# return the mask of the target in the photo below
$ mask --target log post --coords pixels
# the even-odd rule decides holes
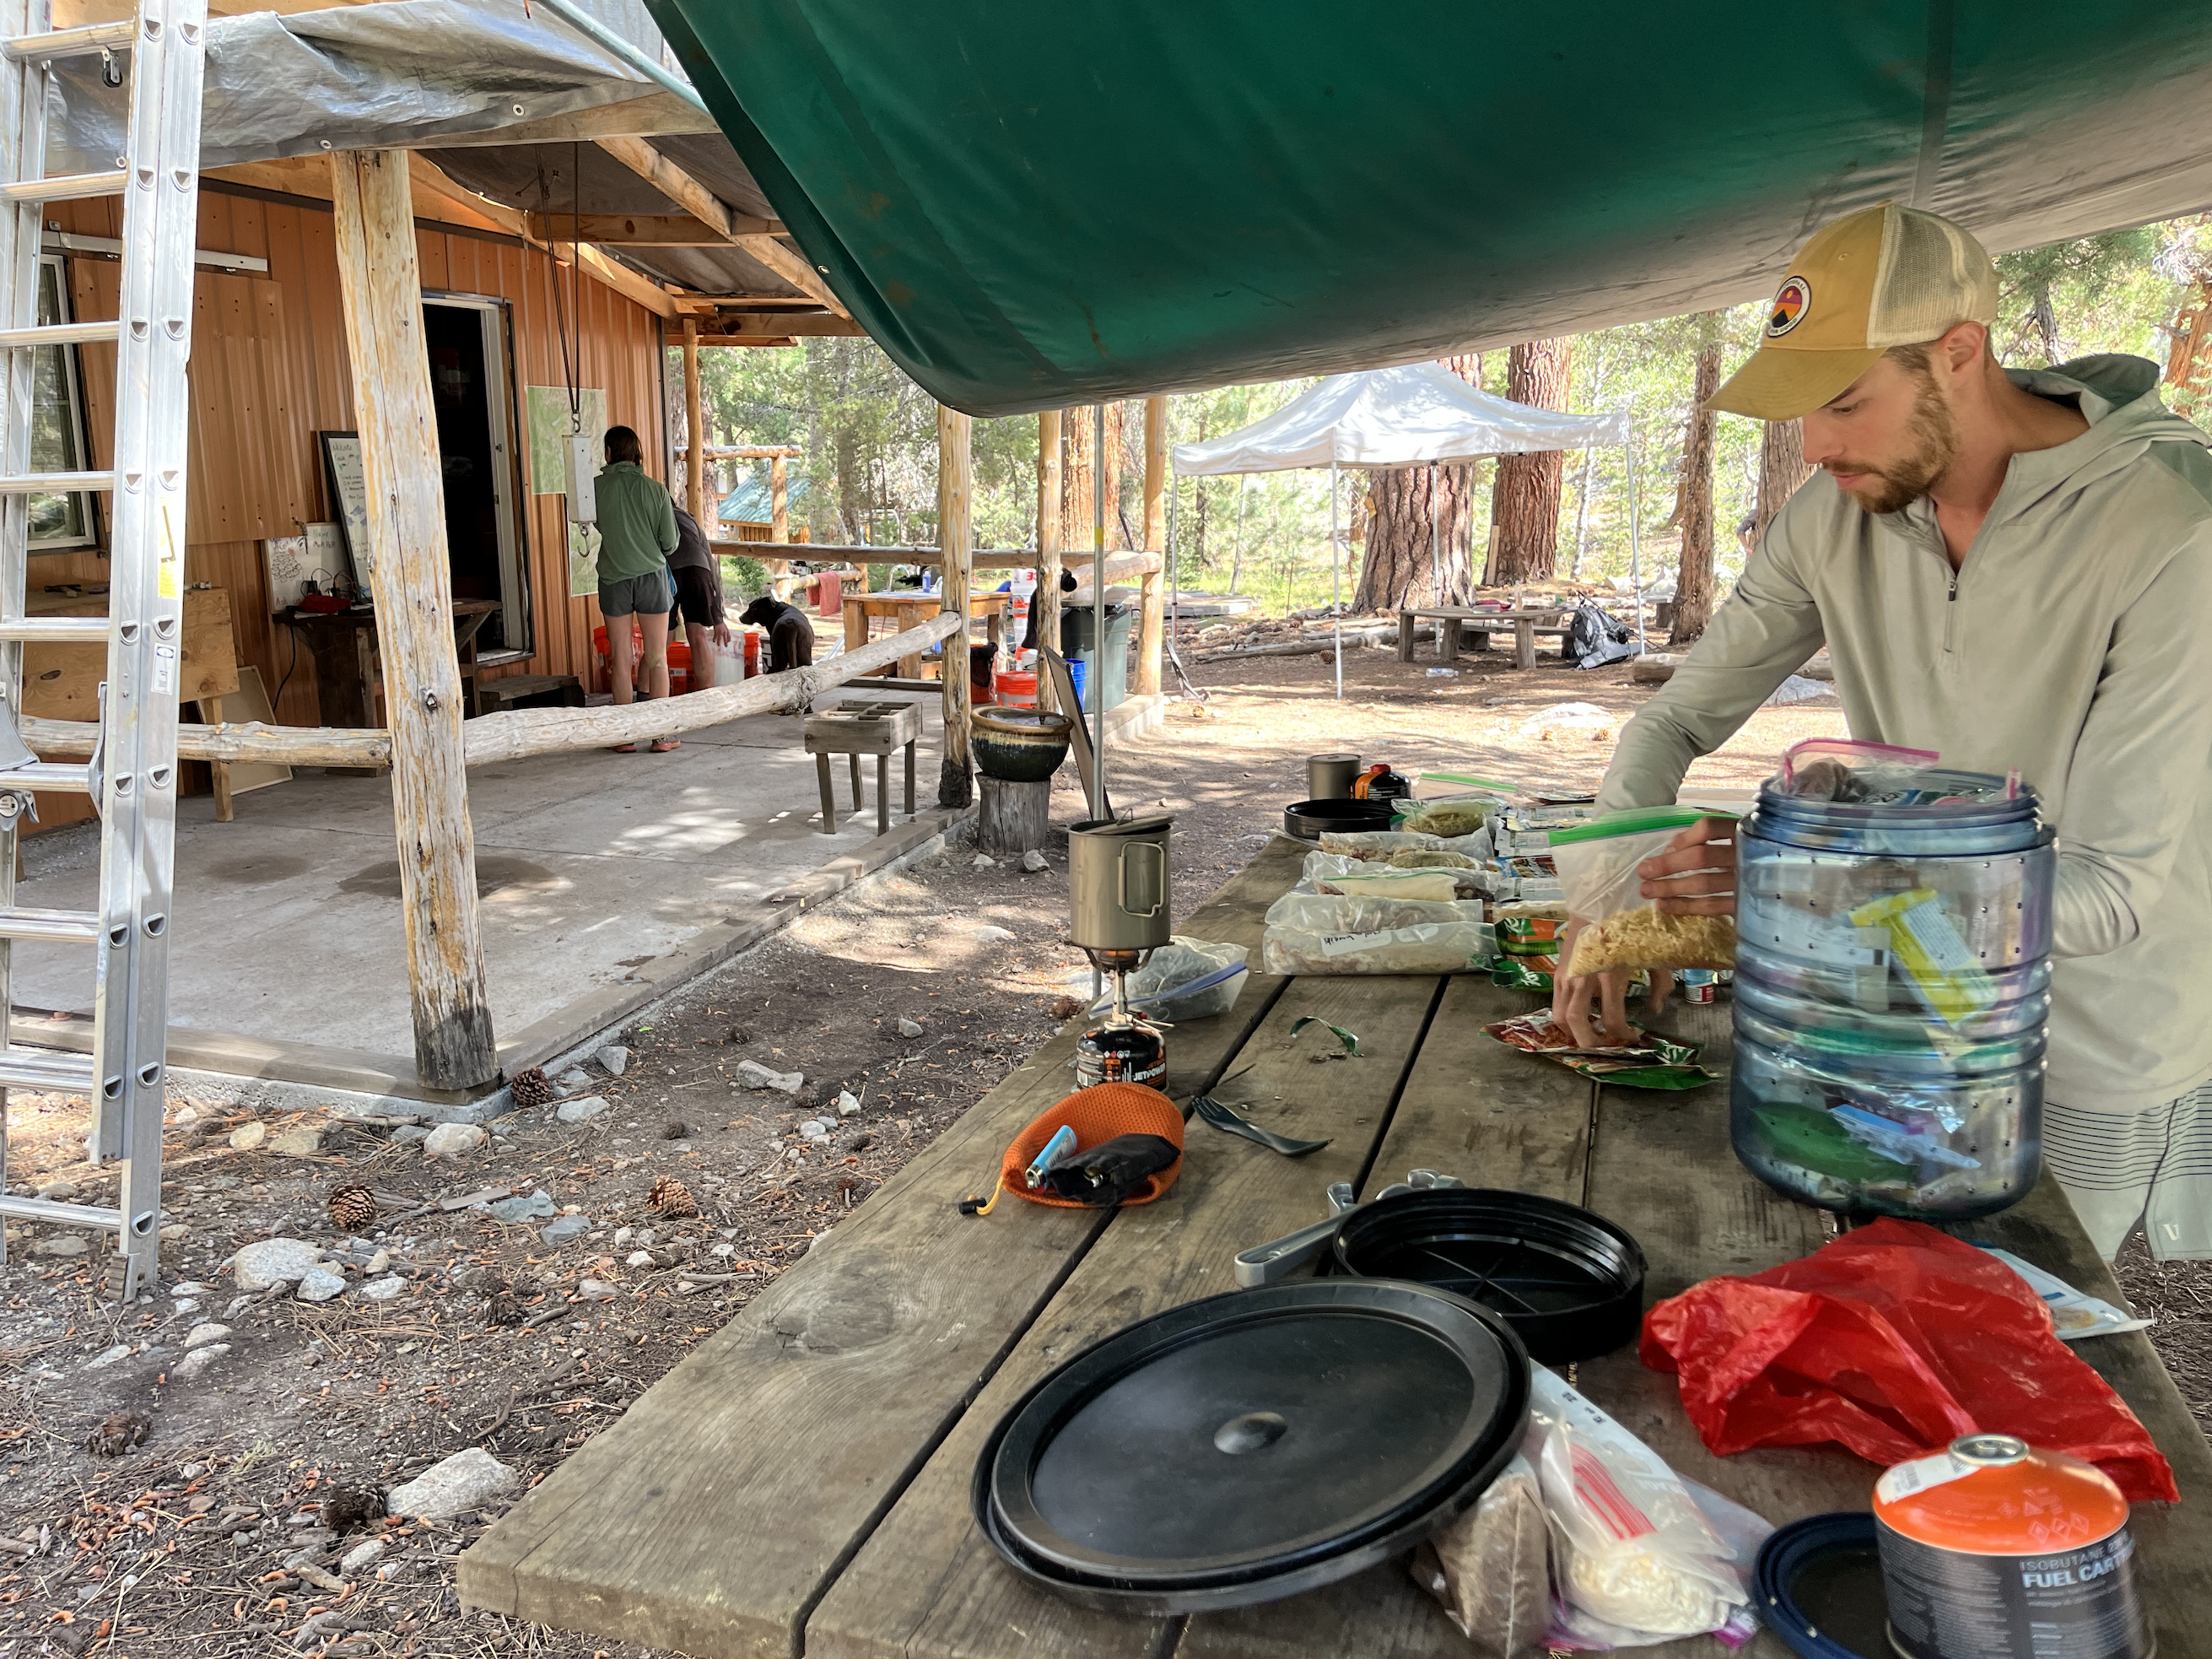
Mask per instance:
[[[1042,410],[1038,416],[1038,496],[1036,542],[1039,558],[1039,584],[1031,599],[1036,622],[1034,635],[1041,649],[1059,650],[1063,539],[1062,506],[1062,410]],[[1037,677],[1038,707],[1044,711],[1057,710],[1057,691],[1039,656]]]
[[[684,319],[682,350],[684,404],[687,436],[685,476],[688,508],[710,540],[717,530],[706,501],[707,442],[700,379],[698,328],[696,318],[688,315]]]
[[[392,746],[392,786],[417,1071],[425,1084],[453,1090],[489,1081],[498,1070],[486,991],[462,732],[463,691],[456,651],[437,425],[422,328],[422,304],[406,151],[364,149],[332,155],[334,236],[366,488],[368,577],[377,614]]]
[[[1167,484],[1167,398],[1162,395],[1144,400],[1143,550],[1164,555],[1164,499]],[[1140,696],[1158,696],[1161,687],[1164,607],[1164,585],[1162,574],[1156,570],[1141,577],[1135,692]]]
[[[938,504],[944,613],[957,619],[959,625],[947,635],[942,653],[941,689],[944,751],[939,792],[939,805],[950,808],[966,807],[973,798],[969,762],[969,698],[966,617],[973,564],[971,422],[969,416],[941,405],[937,411],[939,457]]]
[[[770,458],[771,541],[780,544],[788,541],[788,513],[787,465],[785,457],[780,454]]]

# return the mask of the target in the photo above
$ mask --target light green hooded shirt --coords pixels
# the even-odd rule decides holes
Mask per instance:
[[[2015,767],[2038,790],[2059,848],[2047,1097],[2077,1109],[2138,1111],[2175,1099],[2212,1078],[2212,463],[2207,434],[2161,407],[2155,365],[2135,356],[2100,356],[2011,377],[2039,395],[2077,401],[2090,429],[2063,446],[2013,457],[2002,488],[1954,580],[1930,504],[1924,498],[1891,515],[1868,514],[1820,473],[1778,513],[1732,594],[1670,681],[1624,728],[1598,800],[1603,809],[1671,804],[1691,761],[1716,749],[1825,641],[1853,738],[1938,751],[1945,765],[2000,775]]]

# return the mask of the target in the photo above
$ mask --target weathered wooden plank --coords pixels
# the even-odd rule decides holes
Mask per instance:
[[[966,597],[971,584],[974,547],[972,530],[973,475],[970,416],[941,405],[937,415],[939,448],[938,501],[940,544],[944,551],[943,588],[961,625],[947,640],[943,652],[941,680],[943,752],[939,791],[939,806],[964,807],[972,799]]]
[[[871,1535],[806,1624],[808,1659],[980,1659],[1066,1652],[1149,1659],[1169,1635],[1164,1620],[1089,1613],[1034,1587],[1004,1566],[972,1523],[968,1492],[974,1464],[995,1422],[1039,1376],[1088,1344],[1153,1312],[1235,1287],[1232,1255],[1327,1214],[1326,1185],[1358,1176],[1409,1066],[1438,985],[1433,979],[1304,977],[1292,981],[1236,1059],[1218,1092],[1272,1127],[1295,1136],[1333,1139],[1325,1149],[1294,1160],[1193,1123],[1182,1176],[1165,1200],[1118,1214],[881,1526]],[[1315,1063],[1334,1041],[1313,1027],[1293,1038],[1296,1020],[1310,1013],[1350,1029],[1360,1036],[1363,1057]]]
[[[803,1618],[850,1550],[921,1465],[1105,1219],[1091,1213],[1019,1204],[981,1222],[956,1213],[957,1199],[991,1186],[1004,1145],[1032,1117],[1069,1091],[1079,1018],[973,1108],[793,1268],[532,1492],[460,1559],[459,1593],[472,1606],[702,1656],[783,1656],[797,1651]],[[1266,907],[1295,877],[1304,848],[1287,842],[1271,847],[1182,925],[1201,937],[1256,945]],[[1230,1014],[1175,1028],[1170,1083],[1179,1090],[1200,1086],[1218,1071],[1279,993],[1284,981],[1255,974]]]
[[[392,778],[416,1064],[423,1080],[441,1089],[471,1086],[496,1075],[495,1044],[485,985],[462,734],[463,686],[457,659],[436,417],[422,331],[422,305],[406,152],[368,150],[332,155],[334,233],[366,484],[368,574],[380,623],[392,750]]]
[[[684,452],[687,507],[710,541],[720,533],[714,501],[709,498],[706,486],[707,434],[700,374],[698,319],[689,314],[683,319],[682,360],[684,380],[684,400],[688,441]]]
[[[1537,999],[1494,987],[1480,975],[1452,977],[1390,1120],[1363,1195],[1404,1178],[1410,1169],[1425,1167],[1456,1176],[1468,1184],[1538,1193],[1577,1203],[1583,1196],[1596,1091],[1592,1085],[1562,1067],[1507,1050],[1481,1031],[1481,1025],[1528,1011]],[[1349,1653],[1464,1659],[1468,1644],[1432,1598],[1414,1584],[1403,1562],[1393,1562],[1313,1593],[1233,1612],[1192,1617],[1176,1650],[1176,1659],[1275,1659]]]

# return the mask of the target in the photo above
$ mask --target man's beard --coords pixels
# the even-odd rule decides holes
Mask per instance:
[[[1921,497],[1948,471],[1958,454],[1960,441],[1956,421],[1935,389],[1932,375],[1923,374],[1918,379],[1909,428],[1915,447],[1905,459],[1881,467],[1848,460],[1824,463],[1827,471],[1860,474],[1863,482],[1844,491],[1866,511],[1878,514],[1896,513]]]

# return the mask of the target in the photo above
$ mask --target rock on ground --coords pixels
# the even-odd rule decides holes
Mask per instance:
[[[320,1266],[310,1269],[302,1278],[296,1293],[299,1299],[309,1302],[322,1302],[334,1299],[346,1290],[346,1281],[342,1274]]]
[[[556,1218],[540,1231],[540,1237],[546,1244],[556,1247],[572,1241],[589,1231],[592,1224],[586,1217],[580,1215],[568,1215]]]
[[[359,1293],[362,1298],[371,1302],[386,1302],[397,1299],[406,1292],[409,1285],[403,1277],[396,1274],[374,1280],[362,1285]]]
[[[592,1057],[610,1075],[619,1077],[625,1073],[630,1056],[630,1050],[623,1045],[609,1045],[598,1051]]]
[[[903,1017],[897,1021],[897,1029],[902,1037],[913,1038],[921,1036],[923,1033],[923,1027],[917,1022]]]
[[[279,1282],[301,1280],[320,1262],[324,1254],[322,1247],[307,1242],[280,1237],[259,1241],[241,1247],[232,1261],[234,1281],[240,1291],[261,1291]]]
[[[479,1448],[471,1447],[447,1457],[410,1481],[391,1491],[386,1501],[387,1512],[412,1518],[442,1520],[480,1507],[517,1489],[521,1481],[516,1473]]]
[[[267,1142],[269,1150],[283,1155],[299,1158],[312,1158],[320,1154],[325,1127],[319,1124],[300,1124],[284,1131]]]
[[[440,1124],[430,1131],[421,1144],[427,1158],[461,1158],[480,1147],[487,1139],[485,1131],[477,1125],[463,1123]]]
[[[804,1086],[805,1079],[802,1072],[778,1073],[755,1061],[746,1060],[738,1061],[736,1071],[738,1079],[748,1089],[768,1090],[794,1095]]]
[[[185,1336],[184,1346],[188,1351],[222,1340],[231,1335],[231,1328],[225,1324],[210,1322],[195,1325]]]
[[[558,1121],[566,1123],[575,1123],[587,1121],[610,1109],[610,1103],[605,1097],[594,1095],[566,1101],[556,1108],[556,1115]]]
[[[268,1131],[264,1124],[257,1121],[247,1123],[234,1132],[229,1138],[229,1144],[234,1151],[250,1151],[259,1147],[267,1139]]]
[[[33,1254],[58,1256],[74,1256],[87,1254],[89,1247],[87,1239],[76,1235],[61,1235],[41,1239],[31,1246]]]
[[[217,1342],[195,1349],[184,1356],[167,1371],[173,1380],[191,1377],[205,1370],[218,1359],[232,1353],[230,1344]]]

